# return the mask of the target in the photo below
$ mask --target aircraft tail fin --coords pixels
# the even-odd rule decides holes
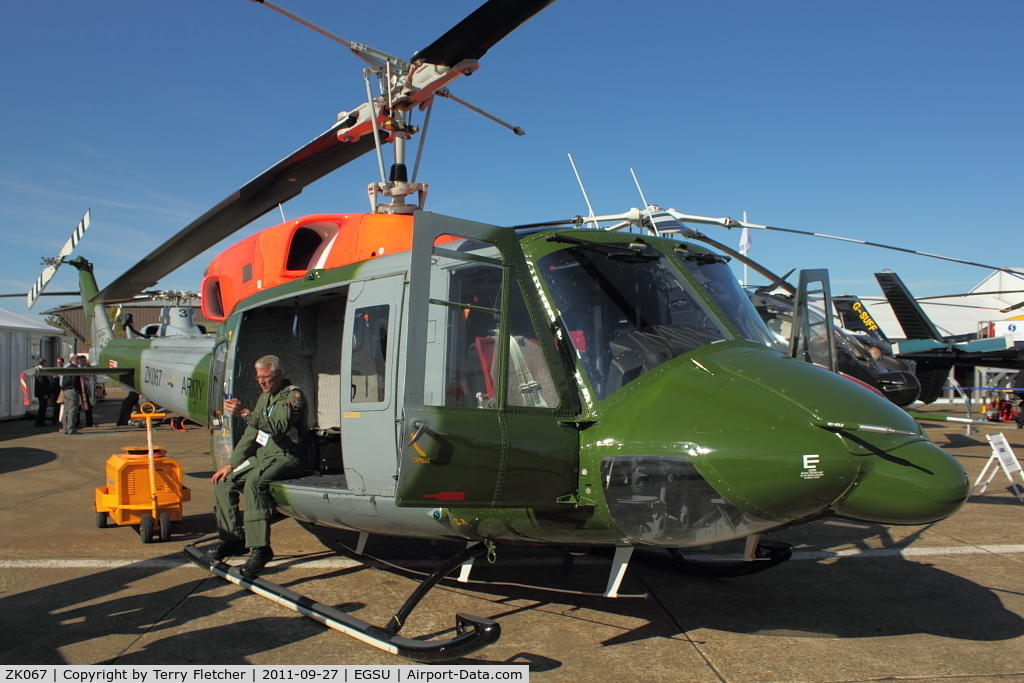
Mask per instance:
[[[861,332],[880,341],[891,342],[857,296],[850,295],[837,296],[832,299],[834,307],[839,315],[844,328],[853,332]]]
[[[93,272],[93,265],[81,256],[66,262],[79,270],[79,281],[85,319],[85,327],[89,335],[88,342],[93,349],[104,348],[115,335],[103,301],[91,301],[98,293],[98,287]]]
[[[939,341],[943,341],[943,336],[938,330],[896,273],[888,270],[874,274],[897,319],[907,339],[933,339]]]
[[[943,336],[896,273],[888,270],[874,274],[907,339],[930,339],[942,341]],[[920,400],[928,405],[940,396],[953,364],[952,360],[934,359],[917,359],[916,374],[921,385]]]

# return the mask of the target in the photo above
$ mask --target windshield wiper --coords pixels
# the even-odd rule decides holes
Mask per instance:
[[[546,237],[546,241],[571,244],[596,251],[609,258],[614,260],[632,263],[651,262],[661,259],[660,254],[644,254],[641,246],[622,246],[615,244],[585,240],[580,238],[558,234],[553,234]]]
[[[675,251],[684,260],[690,262],[695,262],[699,266],[714,264],[724,264],[730,261],[730,257],[713,253],[707,252],[702,253],[676,248]]]

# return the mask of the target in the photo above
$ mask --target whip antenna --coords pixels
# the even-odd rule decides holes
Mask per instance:
[[[633,178],[641,198],[643,204],[645,208],[644,210],[648,217],[651,229],[655,235],[661,235],[655,224],[653,219],[653,215],[645,197],[644,193],[633,168],[630,168],[630,172]]]
[[[568,156],[568,157],[581,190],[588,208],[590,218],[594,219],[595,215],[592,206],[573,159],[571,153]],[[592,221],[595,229],[599,229],[599,225],[596,221]]]

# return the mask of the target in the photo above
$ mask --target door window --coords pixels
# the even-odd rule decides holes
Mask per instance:
[[[497,248],[485,242],[463,240],[455,242],[445,242],[443,248],[435,246],[431,263],[430,290],[427,336],[427,355],[424,400],[425,405],[487,409],[497,408],[498,372],[500,365],[500,344],[503,268]]]
[[[509,314],[509,350],[507,392],[507,405],[540,408],[556,408],[559,404],[557,391],[549,368],[538,340],[537,334],[526,307],[520,285],[517,281],[512,284]]]
[[[354,315],[351,364],[351,384],[350,397],[351,403],[379,403],[385,401],[388,325],[390,305],[376,305],[357,309]]]

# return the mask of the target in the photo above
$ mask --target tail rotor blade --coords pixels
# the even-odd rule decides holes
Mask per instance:
[[[89,209],[76,227],[70,238],[67,241],[58,254],[57,259],[61,260],[70,255],[90,225],[91,213],[91,209]]]
[[[27,298],[27,306],[30,310],[38,298],[52,279],[65,258],[71,254],[90,225],[91,208],[86,213],[52,263],[47,265],[28,293]]]
[[[47,265],[31,288],[27,295],[27,306],[30,310],[57,271],[57,265]]]

